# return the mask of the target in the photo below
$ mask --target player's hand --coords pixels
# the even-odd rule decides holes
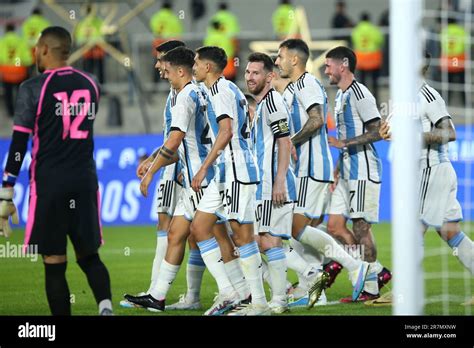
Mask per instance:
[[[178,183],[182,185],[183,183],[184,177],[182,173],[183,172],[180,172],[177,177],[177,179]]]
[[[382,121],[381,124],[379,131],[379,133],[383,140],[390,141],[391,139],[391,135],[389,123],[386,121]]]
[[[152,156],[150,156],[145,160],[137,167],[136,174],[139,179],[143,179],[143,178],[148,171],[152,164],[153,160]]]
[[[295,162],[296,162],[298,158],[296,150],[296,148],[292,143],[291,146],[291,156],[294,161]]]
[[[272,189],[272,198],[273,204],[277,206],[278,207],[282,206],[286,201],[286,199],[285,180],[283,179],[276,178]]]
[[[0,188],[0,235],[8,237],[13,233],[10,226],[9,219],[11,216],[12,223],[17,224],[19,223],[18,217],[17,210],[13,202],[13,197],[14,191],[13,187]]]
[[[328,138],[328,142],[330,146],[340,149],[345,147],[345,144],[343,142],[332,136],[329,136]]]
[[[202,189],[201,188],[202,181],[203,181],[207,174],[207,170],[202,167],[201,167],[194,177],[191,184],[192,189],[196,192],[197,192]]]
[[[141,181],[140,186],[140,190],[144,197],[147,197],[148,193],[148,188],[153,178],[153,174],[150,174],[152,173],[148,171],[144,176]]]

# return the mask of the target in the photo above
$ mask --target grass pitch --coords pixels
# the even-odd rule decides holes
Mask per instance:
[[[153,226],[142,226],[138,227],[112,227],[104,228],[104,238],[106,243],[99,252],[110,273],[112,286],[114,309],[116,315],[201,315],[212,303],[217,287],[209,272],[205,271],[201,295],[203,310],[191,311],[170,311],[163,313],[154,313],[141,309],[125,309],[118,305],[124,293],[137,293],[148,289],[156,242],[156,234]],[[425,237],[425,293],[428,300],[424,310],[427,315],[463,315],[470,314],[469,310],[474,311],[474,307],[467,308],[459,304],[474,294],[474,281],[456,258],[451,255],[453,251],[442,241],[435,232],[430,230]],[[11,253],[1,255],[0,262],[1,288],[0,315],[49,315],[44,286],[44,270],[40,257],[34,262],[29,258],[13,257]],[[345,269],[339,276],[334,285],[326,292],[329,305],[316,307],[309,311],[304,308],[292,310],[289,315],[391,315],[392,311],[391,307],[370,307],[361,303],[343,304],[337,303],[338,300],[351,294],[351,289]],[[69,258],[67,277],[72,298],[72,311],[74,315],[97,315],[97,308],[85,276],[76,263],[73,250],[69,244],[68,254]],[[390,224],[380,224],[373,228],[378,247],[378,259],[387,267],[391,268]],[[177,301],[180,294],[186,293],[185,267],[183,264],[167,298],[167,305]],[[23,230],[16,230],[10,239],[0,239],[0,247],[5,252],[6,248],[22,244],[24,234]],[[296,274],[290,269],[288,273],[291,281],[296,281]],[[441,298],[448,298],[448,302],[442,302]]]

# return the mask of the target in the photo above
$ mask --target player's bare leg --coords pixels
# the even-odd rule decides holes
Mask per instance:
[[[346,224],[347,220],[344,215],[340,214],[330,214],[328,219],[327,230],[329,234],[340,242],[345,245],[356,245],[357,243],[353,232],[348,229]]]
[[[45,281],[46,293],[49,306],[52,315],[71,315],[70,293],[66,277],[67,259],[66,255],[42,255],[45,268]]]
[[[107,268],[101,260],[99,256],[98,250],[91,253],[89,252],[82,252],[76,249],[75,251],[77,262],[81,269],[85,274],[98,306],[100,315],[112,315],[112,301],[111,303],[112,296],[111,292],[110,277]]]

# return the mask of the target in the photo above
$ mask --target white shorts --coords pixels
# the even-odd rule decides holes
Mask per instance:
[[[361,218],[371,224],[379,222],[379,201],[381,184],[374,183],[368,180],[354,180],[340,179],[334,191],[331,196],[329,214],[342,215],[349,219],[357,219]]]
[[[217,215],[221,220],[235,220],[242,224],[253,223],[254,221],[255,206],[256,184],[252,184],[246,185],[235,182],[217,183],[213,179],[205,191],[197,209],[206,213]]]
[[[463,217],[461,206],[456,197],[457,193],[457,177],[451,162],[446,162],[427,168],[421,170],[421,176],[419,196],[420,202],[420,219],[425,225],[432,226],[439,229],[445,222],[456,222],[461,221]]]
[[[191,188],[182,188],[182,194],[183,208],[184,216],[187,220],[192,221],[198,206],[205,192],[206,188],[200,190],[200,191],[196,192]]]
[[[167,214],[171,216],[175,215],[174,212],[181,195],[182,187],[177,183],[173,180],[160,180],[158,187],[157,212],[158,214],[163,213]]]
[[[330,183],[316,181],[309,177],[296,177],[297,185],[297,201],[294,208],[294,213],[304,215],[309,218],[313,219],[317,219],[321,216],[326,214],[328,208],[330,196],[330,190],[329,192]]]
[[[274,206],[272,200],[261,200],[256,202],[254,232],[255,234],[264,233],[268,233],[276,237],[280,237],[283,239],[287,240],[291,238],[294,203],[288,203],[278,207]]]

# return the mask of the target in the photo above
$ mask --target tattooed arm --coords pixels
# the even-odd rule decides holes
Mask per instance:
[[[306,141],[318,130],[324,125],[324,117],[323,106],[319,104],[315,104],[309,108],[308,113],[308,117],[309,117],[307,121],[299,132],[295,134],[291,138],[293,145],[297,145]]]
[[[451,121],[449,117],[442,118],[430,132],[423,132],[423,140],[426,145],[439,144],[445,144],[452,141],[456,141],[456,133]]]
[[[339,140],[333,137],[329,137],[329,144],[334,147],[339,148],[349,147],[359,145],[364,145],[376,142],[382,139],[379,133],[381,122],[380,118],[375,120],[371,121],[365,125],[366,132],[359,136],[349,139]]]

